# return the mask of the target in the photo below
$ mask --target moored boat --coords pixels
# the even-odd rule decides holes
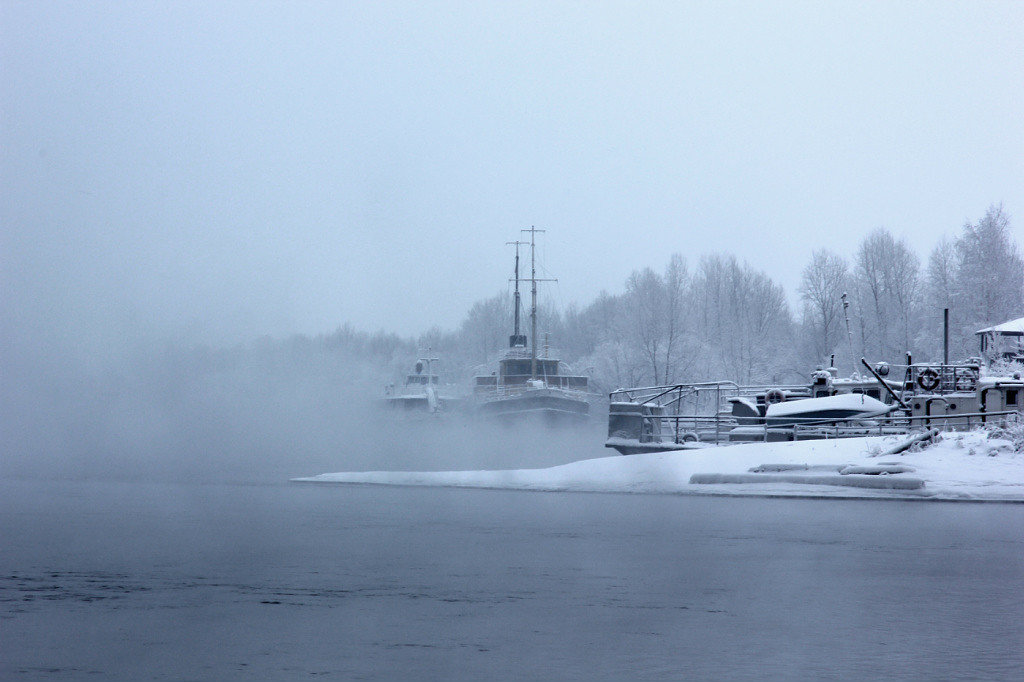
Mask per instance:
[[[384,397],[380,400],[384,406],[392,410],[405,413],[427,413],[434,414],[454,411],[464,403],[464,398],[458,396],[452,386],[440,383],[440,377],[432,371],[434,362],[438,362],[438,358],[425,357],[417,360],[413,372],[406,375],[404,383],[401,387],[389,382],[384,388]]]
[[[546,423],[581,422],[588,420],[590,408],[589,377],[562,373],[564,367],[559,359],[548,356],[546,348],[543,356],[539,356],[537,350],[537,283],[544,280],[536,278],[535,255],[535,234],[544,231],[532,228],[523,232],[530,232],[531,274],[529,278],[519,278],[519,247],[523,242],[513,242],[516,247],[514,278],[514,327],[509,339],[509,346],[497,363],[497,369],[489,374],[476,375],[473,380],[473,397],[478,414],[507,421],[518,421],[535,417]],[[531,282],[530,340],[520,332],[520,282]]]
[[[900,434],[913,429],[937,427],[949,430],[963,430],[1019,418],[1024,410],[1024,382],[1019,375],[1008,377],[980,376],[978,363],[936,364],[910,364],[909,359],[903,384],[885,378],[890,367],[881,363],[873,367],[862,361],[870,375],[834,380],[828,369],[814,372],[809,386],[747,387],[730,382],[718,382],[624,389],[611,393],[606,446],[625,454],[665,451],[744,442],[798,440]]]

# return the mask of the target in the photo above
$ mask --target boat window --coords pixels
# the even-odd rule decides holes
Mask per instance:
[[[505,376],[512,376],[521,375],[529,376],[532,372],[532,364],[530,359],[524,360],[506,360],[502,362],[502,368]],[[551,360],[537,359],[537,376],[553,376],[558,374],[558,360]]]
[[[531,370],[531,362],[528,360],[509,360],[502,363],[504,372],[507,375],[529,375]]]
[[[1006,390],[1006,402],[1005,400],[1007,406],[1012,405],[1017,405],[1018,399],[1018,390],[1014,389]]]

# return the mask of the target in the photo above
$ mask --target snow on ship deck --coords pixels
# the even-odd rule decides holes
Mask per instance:
[[[380,471],[331,473],[293,480],[297,482],[486,488],[517,490],[835,498],[910,499],[926,500],[1024,502],[1024,452],[1017,452],[1009,441],[987,438],[984,432],[945,434],[939,442],[922,450],[895,455],[878,455],[901,440],[899,436],[773,443],[753,443],[728,447],[596,458],[544,469],[475,471],[393,472]],[[882,468],[894,472],[886,474],[861,473]]]

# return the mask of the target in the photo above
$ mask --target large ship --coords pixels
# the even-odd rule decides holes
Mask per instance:
[[[563,365],[558,359],[549,357],[546,349],[543,356],[537,356],[537,282],[550,281],[536,277],[535,234],[544,230],[531,229],[522,231],[530,233],[530,242],[511,242],[516,248],[514,279],[514,327],[509,339],[509,346],[497,363],[497,369],[489,374],[475,376],[473,380],[473,397],[479,414],[506,420],[517,420],[534,417],[550,423],[581,422],[589,419],[588,377],[563,373]],[[520,318],[521,302],[519,288],[520,282],[531,282],[530,338],[520,332]],[[530,245],[530,278],[521,278],[519,270],[519,246]]]

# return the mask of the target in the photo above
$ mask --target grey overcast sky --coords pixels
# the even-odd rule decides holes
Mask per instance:
[[[531,225],[550,230],[542,238],[544,264],[557,278],[556,303],[589,303],[603,288],[616,293],[636,267],[664,267],[670,253],[730,252],[776,278],[792,294],[811,251],[823,246],[848,255],[871,229],[886,226],[925,256],[938,239],[1002,201],[1020,236],[1024,214],[1024,2],[282,2],[2,2],[0,6],[0,217],[4,324],[24,332],[100,338],[127,325],[147,326],[216,343],[236,343],[261,335],[328,332],[341,324],[413,334],[434,325],[453,329],[474,300],[505,290],[512,260],[506,242]]]

